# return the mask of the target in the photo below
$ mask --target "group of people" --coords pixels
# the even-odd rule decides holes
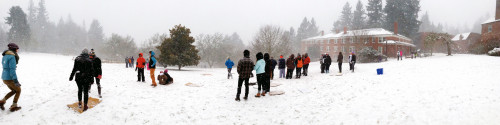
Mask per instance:
[[[88,102],[88,96],[89,90],[94,82],[94,78],[98,88],[99,99],[100,98],[102,98],[101,93],[100,79],[102,79],[102,74],[101,61],[96,55],[93,49],[89,52],[88,49],[84,49],[79,56],[74,59],[74,65],[70,76],[69,81],[72,81],[74,77],[77,84],[78,90],[78,106],[84,110],[82,111],[86,111],[88,108],[87,104]],[[82,93],[84,102],[82,107]]]
[[[296,58],[294,54],[291,54],[285,62],[285,59],[283,59],[283,55],[280,55],[279,66],[280,74],[280,78],[291,79],[293,78],[293,73],[295,69],[296,71],[295,78],[299,80],[302,75],[307,77],[308,73],[308,69],[310,61],[310,59],[307,53],[302,56],[300,53],[298,53]],[[284,74],[285,72],[285,64],[287,69],[286,74]]]
[[[134,67],[133,63],[134,65],[134,57],[132,56],[130,57],[126,57],[125,60],[126,68],[130,68],[128,67],[133,68]]]
[[[136,63],[136,66],[135,71],[139,72],[137,76],[138,78],[137,82],[145,82],[144,69],[147,67],[150,72],[150,76],[152,80],[152,82],[151,86],[156,87],[157,85],[155,79],[155,72],[157,61],[155,57],[155,52],[153,51],[149,51],[149,59],[147,64],[146,60],[143,56],[143,53],[139,53],[138,55],[139,57]]]

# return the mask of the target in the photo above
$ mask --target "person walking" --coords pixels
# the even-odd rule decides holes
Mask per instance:
[[[136,69],[134,70],[138,71],[138,76],[137,74],[138,79],[137,82],[145,82],[144,69],[146,65],[146,62],[144,58],[143,57],[143,53],[140,53],[138,54],[139,58],[137,60],[136,65]]]
[[[231,78],[233,78],[231,72],[233,65],[234,67],[234,62],[230,60],[229,56],[225,63],[226,66],[228,71],[228,79]]]
[[[266,78],[265,69],[266,63],[264,59],[263,58],[263,54],[260,52],[256,54],[256,57],[257,61],[255,67],[254,65],[254,70],[256,70],[257,77],[258,91],[257,95],[254,96],[256,97],[260,97],[262,88],[265,83]]]
[[[3,68],[2,75],[2,79],[4,83],[11,91],[5,95],[5,97],[1,100],[0,101],[0,108],[1,110],[5,110],[4,106],[7,100],[15,94],[14,99],[12,104],[9,110],[12,112],[22,109],[17,105],[21,92],[21,84],[19,83],[16,71],[18,62],[19,62],[19,56],[17,53],[19,49],[19,47],[14,43],[9,43],[8,46],[8,50],[5,50],[2,54],[2,64]]]
[[[244,56],[244,58],[240,59],[238,62],[237,68],[237,72],[239,76],[238,81],[238,85],[237,92],[236,96],[235,101],[240,101],[240,98],[241,88],[244,81],[245,85],[245,97],[244,95],[243,99],[246,100],[248,99],[249,89],[249,85],[248,85],[250,76],[251,77],[253,77],[252,72],[254,67],[254,63],[253,62],[250,58],[250,53],[248,50],[244,50],[243,54]]]
[[[283,55],[280,55],[280,58],[278,62],[279,62],[279,66],[278,66],[280,73],[279,72],[280,77],[278,78],[285,78],[286,74],[285,76],[286,61],[283,57]]]
[[[353,51],[349,57],[350,69],[353,73],[354,72],[354,68],[356,61],[356,56],[354,52]]]
[[[95,78],[95,83],[97,84],[98,90],[99,98],[102,98],[101,93],[101,89],[100,80],[102,77],[102,71],[101,62],[100,58],[96,56],[95,52],[90,52],[90,54],[89,58],[91,59],[93,67],[94,72],[94,76],[92,78],[93,81]],[[90,86],[89,90],[89,92],[91,88]],[[91,86],[93,83],[92,81],[92,83]]]
[[[155,57],[155,52],[153,51],[149,51],[150,57],[149,66],[150,70],[150,74],[152,81],[152,85],[150,86],[156,87],[157,85],[155,79],[155,70],[157,62],[156,58]]]
[[[78,88],[78,98],[79,104],[78,104],[81,109],[82,106],[81,102],[82,98],[82,94],[83,94],[84,100],[83,111],[86,111],[88,108],[87,104],[88,102],[88,94],[89,88],[93,78],[94,72],[92,62],[89,57],[89,53],[87,49],[84,49],[81,54],[77,57],[76,58],[74,64],[73,69],[70,76],[69,81],[72,81],[75,76],[76,76],[75,80],[77,84]]]
[[[342,52],[339,52],[339,54],[337,58],[338,65],[339,73],[342,73],[342,69],[343,57]]]
[[[303,58],[304,63],[303,68],[303,75],[306,76],[308,75],[308,69],[310,61],[310,59],[308,55],[308,53],[305,53],[304,57]]]

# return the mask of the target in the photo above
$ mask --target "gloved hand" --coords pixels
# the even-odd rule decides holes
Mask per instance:
[[[16,86],[20,87],[21,85],[17,79],[15,79],[13,80]]]
[[[102,75],[98,75],[98,77],[96,78],[101,79],[102,77]]]
[[[69,81],[72,81],[73,80],[73,76],[70,76]]]

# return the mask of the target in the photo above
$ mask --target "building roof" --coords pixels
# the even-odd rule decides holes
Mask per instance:
[[[460,36],[464,37],[461,39],[464,40],[468,39],[468,38],[471,33],[471,32],[467,33],[463,33],[455,35],[451,40],[454,41],[459,41],[460,40]]]
[[[384,43],[387,42],[387,44],[392,44],[406,46],[417,47],[415,45],[410,43],[397,41],[391,40],[388,40],[384,41]]]
[[[390,31],[386,30],[382,28],[373,28],[371,29],[352,30],[351,30],[344,34],[344,32],[336,33],[332,33],[321,36],[318,36],[305,39],[306,40],[325,39],[331,38],[348,37],[363,35],[370,36],[390,35],[394,35],[394,33]],[[409,38],[399,34],[397,34],[397,36],[410,40]]]
[[[482,23],[482,24],[486,24],[500,21],[500,19],[497,20],[493,19],[488,19],[488,20]]]

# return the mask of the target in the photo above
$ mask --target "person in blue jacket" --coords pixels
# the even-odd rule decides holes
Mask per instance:
[[[233,78],[231,72],[233,65],[234,67],[234,62],[230,60],[230,59],[229,57],[225,63],[226,66],[228,70],[228,79],[231,78]]]
[[[13,112],[18,110],[22,107],[18,107],[17,104],[19,97],[21,93],[21,85],[18,80],[17,73],[16,75],[16,70],[19,59],[19,57],[17,53],[19,48],[15,43],[11,43],[9,44],[8,45],[8,50],[4,51],[2,54],[3,58],[2,59],[2,64],[3,68],[2,75],[2,79],[3,81],[11,91],[1,100],[0,101],[0,108],[1,110],[5,110],[5,109],[4,105],[9,98],[15,94],[14,98],[13,103],[10,108],[10,111]]]
[[[157,62],[156,58],[155,57],[155,52],[151,51],[149,52],[150,56],[150,60],[149,63],[150,73],[152,81],[152,86],[155,87],[157,86],[155,79],[155,70]]]
[[[257,77],[258,91],[257,95],[254,97],[260,97],[261,93],[260,95],[263,86],[266,82],[265,69],[266,63],[264,59],[263,54],[260,52],[256,54],[256,57],[257,61],[255,67],[254,65],[254,70],[256,70]]]

